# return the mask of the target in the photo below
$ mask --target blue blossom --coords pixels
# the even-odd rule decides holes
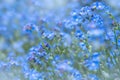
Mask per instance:
[[[92,15],[92,12],[90,7],[86,6],[87,7],[82,7],[79,13],[79,14],[83,16],[88,15]]]
[[[83,34],[82,31],[78,30],[77,30],[75,34],[77,36],[75,37],[82,38]]]
[[[94,14],[91,19],[91,20],[95,22],[99,25],[102,25],[103,24],[103,20],[100,15],[98,15]]]
[[[38,31],[36,30],[38,30],[37,26],[31,23],[26,25],[25,25],[23,30],[27,32],[32,32],[34,30]]]
[[[82,77],[81,73],[77,70],[73,70],[72,73],[73,77],[74,75],[75,80],[79,80],[83,78]]]
[[[96,9],[101,10],[105,9],[106,6],[105,6],[103,2],[94,2],[91,7]]]
[[[98,53],[93,53],[93,55],[87,59],[84,61],[86,62],[84,62],[86,67],[90,70],[98,70],[100,67],[100,57],[99,59],[100,54]]]

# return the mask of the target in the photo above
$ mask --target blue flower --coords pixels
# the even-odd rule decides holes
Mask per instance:
[[[77,36],[75,37],[82,38],[83,34],[80,30],[77,30],[75,34]]]
[[[34,30],[38,31],[38,27],[35,25],[31,23],[30,23],[26,25],[25,25],[23,29],[24,31],[28,32],[32,32]]]
[[[93,53],[93,55],[92,56],[85,60],[85,62],[84,62],[86,67],[90,70],[98,70],[100,67],[100,59],[99,58],[100,54],[98,53]]]
[[[103,2],[94,2],[91,7],[94,9],[102,10],[105,9],[105,6]]]

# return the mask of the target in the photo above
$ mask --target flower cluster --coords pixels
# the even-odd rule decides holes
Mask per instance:
[[[12,80],[119,80],[120,68],[120,26],[118,16],[114,13],[114,9],[110,8],[106,3],[102,1],[100,2],[92,0],[87,0],[83,1],[75,0],[69,2],[66,0],[63,5],[61,0],[58,5],[55,0],[35,0],[18,1],[12,0],[10,1],[6,0],[2,0],[0,4],[1,4],[0,9],[1,10],[0,14],[1,18],[0,29],[0,56],[1,54],[0,61],[0,80],[3,80],[4,75],[6,77],[5,80],[11,79]],[[56,7],[52,4],[56,3]],[[47,1],[50,3],[46,4]]]

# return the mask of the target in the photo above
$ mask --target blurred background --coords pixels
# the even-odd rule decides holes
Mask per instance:
[[[15,56],[22,55],[26,54],[31,46],[36,45],[40,42],[36,40],[40,39],[39,38],[39,35],[33,36],[29,36],[29,38],[24,35],[26,35],[23,30],[23,28],[26,24],[31,23],[36,24],[40,24],[41,21],[44,21],[51,24],[52,28],[54,25],[54,23],[52,26],[52,22],[49,21],[53,21],[54,22],[61,21],[65,18],[68,18],[71,13],[72,10],[73,12],[73,9],[79,9],[84,6],[88,6],[92,4],[91,3],[98,1],[103,1],[111,7],[111,11],[113,8],[113,15],[116,16],[120,17],[120,4],[119,0],[0,0],[0,61],[7,61],[5,58],[9,56],[10,53],[15,54]],[[11,74],[11,71],[8,73],[2,71],[0,74],[0,77],[2,77],[6,75],[14,77],[15,76]],[[18,73],[13,70],[15,69],[13,69],[12,73]],[[3,80],[8,80],[7,78]],[[3,79],[1,78],[0,78],[1,80]],[[18,72],[20,73],[19,70]]]

